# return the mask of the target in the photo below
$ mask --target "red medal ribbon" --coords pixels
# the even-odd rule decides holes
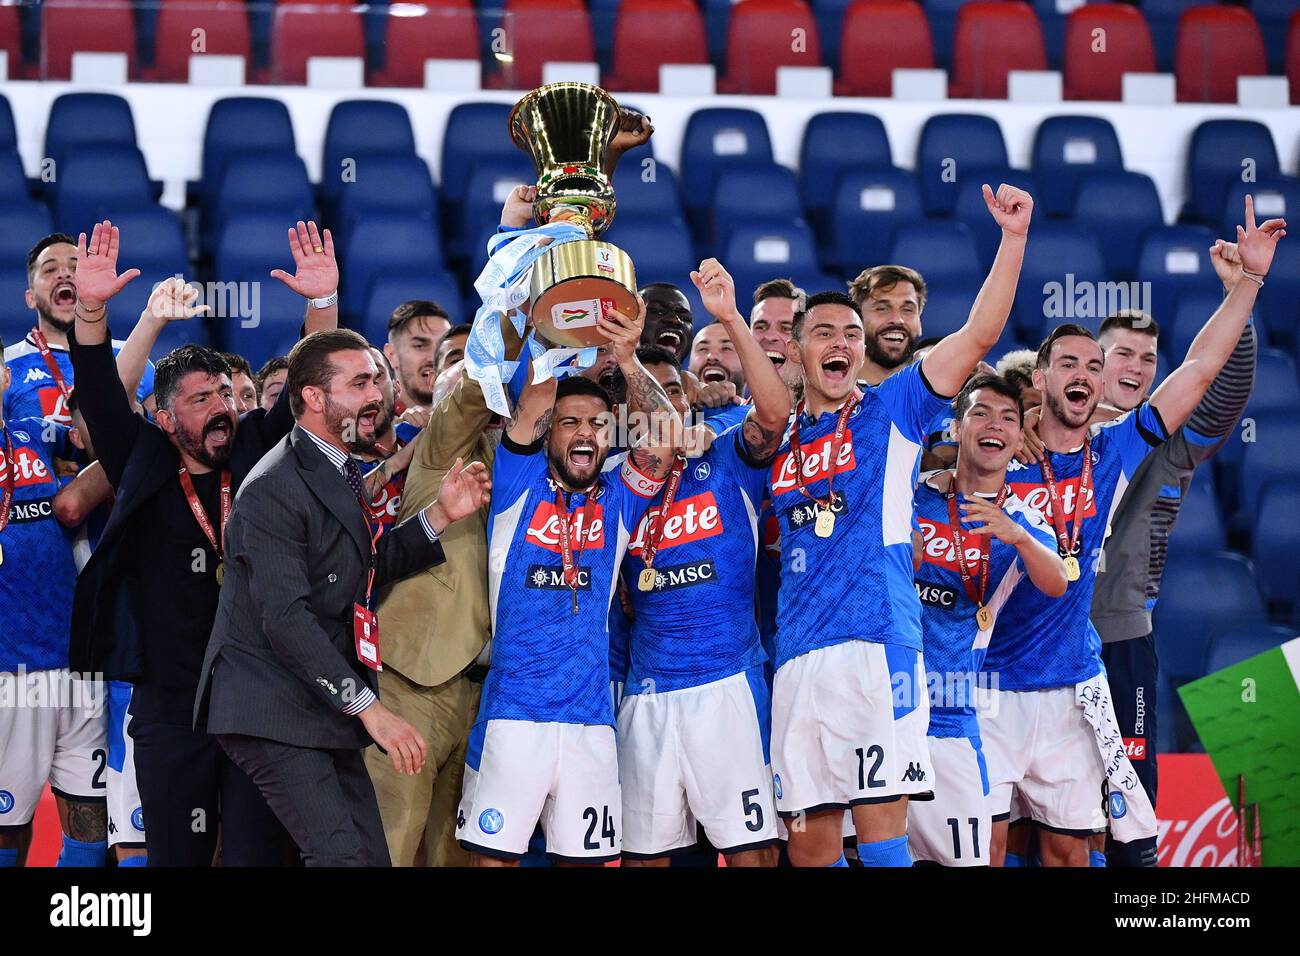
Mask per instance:
[[[46,338],[37,326],[33,328],[30,334],[33,341],[36,345],[42,358],[61,393],[65,406],[71,391],[66,381],[61,369],[56,360]]]
[[[16,482],[16,465],[14,457],[12,440],[8,428],[4,426],[5,479],[3,485],[3,490],[0,494],[0,533],[6,528],[9,518]]]
[[[207,538],[219,561],[223,560],[223,548],[224,532],[231,510],[231,473],[228,469],[221,472],[220,481],[220,533],[215,532],[194,487],[192,479],[187,469],[183,465],[179,471],[180,483],[197,522]]]
[[[833,489],[833,480],[837,472],[839,456],[842,449],[847,420],[854,406],[860,401],[861,396],[856,389],[840,408],[834,432],[833,445],[831,451],[826,501],[814,496],[806,489],[803,471],[804,458],[799,439],[799,422],[805,409],[806,400],[801,399],[796,409],[790,437],[791,445],[791,454],[794,460],[796,472],[795,476],[798,489],[803,496],[826,508],[831,508],[834,502]]]
[[[651,568],[658,549],[664,537],[668,513],[674,501],[687,460],[683,454],[678,454],[666,482],[657,524],[652,530],[644,547],[642,556],[646,567]]]
[[[957,568],[968,597],[980,608],[984,606],[989,577],[989,567],[992,535],[988,533],[976,536],[980,538],[980,553],[978,565],[979,585],[977,589],[970,569],[966,562],[962,536],[961,522],[956,499],[956,476],[954,472],[948,491],[944,493],[950,520],[951,538],[955,551]],[[1001,509],[1010,490],[1005,483],[994,501],[995,508]]]
[[[1080,481],[1073,514],[1074,522],[1072,533],[1067,535],[1067,527],[1062,505],[1062,497],[1056,483],[1053,469],[1050,462],[1050,452],[1045,452],[1041,465],[1044,483],[1047,488],[1051,504],[1051,517],[1058,543],[1058,552],[1063,558],[1078,554],[1087,497],[1091,489],[1092,473],[1092,463],[1090,449],[1091,435],[1084,438]]]
[[[579,580],[577,562],[585,549],[586,537],[582,540],[575,556],[570,536],[571,518],[562,488],[557,485],[556,492],[556,513],[559,529],[564,583],[573,590],[575,609]],[[587,519],[581,522],[584,532],[589,526],[588,505],[590,501],[590,492],[595,489],[595,485],[584,492],[587,496],[579,515]]]

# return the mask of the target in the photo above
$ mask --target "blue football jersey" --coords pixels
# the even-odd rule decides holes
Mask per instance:
[[[1130,479],[1147,454],[1169,436],[1156,410],[1145,403],[1117,419],[1091,427],[1092,489],[1081,506],[1079,491],[1083,456],[1081,448],[1069,453],[1051,453],[1051,465],[1060,494],[1068,534],[1073,534],[1077,508],[1082,507],[1084,518],[1079,551],[1080,578],[1070,583],[1066,595],[1056,600],[1033,590],[1004,610],[982,668],[996,677],[999,689],[1020,691],[1072,686],[1100,672],[1100,638],[1089,618],[1098,560],[1115,509]],[[1040,464],[1023,465],[1012,459],[1006,477],[1014,493],[1045,517],[1051,527],[1052,507]]]
[[[624,694],[675,690],[713,682],[764,662],[755,613],[755,559],[758,543],[758,517],[767,478],[767,467],[749,464],[738,425],[720,435],[706,454],[686,462],[674,501],[666,516],[662,512],[662,496],[639,522],[631,538],[622,571],[634,611],[631,633],[630,665]],[[645,568],[645,545],[663,529],[653,564],[655,583],[652,591],[639,590],[639,577]]]
[[[985,605],[994,617],[988,629],[981,629],[976,619],[977,605],[969,598],[957,564],[946,497],[929,483],[937,472],[923,476],[914,497],[916,514],[923,540],[922,564],[915,574],[915,588],[922,605],[923,652],[931,703],[929,735],[938,737],[977,736],[979,731],[974,700],[974,681],[1007,603],[1023,599],[1026,591],[1038,592],[1028,580],[1016,549],[993,537],[989,544],[989,582],[985,591]],[[1012,492],[1003,502],[1003,510],[1045,546],[1055,551],[1054,537],[1044,517]],[[967,568],[972,570],[977,588],[983,537],[965,533],[962,539]]]
[[[781,565],[774,669],[808,651],[856,639],[921,649],[920,604],[913,585],[912,562],[913,494],[922,444],[928,424],[950,400],[933,393],[918,364],[906,367],[865,392],[848,419],[839,456],[832,462],[837,411],[824,412],[815,422],[805,413],[799,425],[804,460],[803,474],[808,492],[824,500],[832,471],[836,519],[832,535],[826,538],[817,537],[813,528],[818,506],[799,491],[788,434],[769,472],[769,492],[781,532]]]
[[[385,534],[395,526],[400,509],[406,474],[404,470],[392,475],[370,504],[369,511],[371,521],[383,525]],[[393,453],[415,440],[421,430],[416,426],[406,422],[398,422],[395,427],[397,443]],[[372,462],[362,462],[360,466],[363,477],[367,475],[382,464],[384,460],[380,459]]]
[[[0,434],[0,490],[13,476],[14,490],[7,526],[0,533],[0,609],[0,672],[15,672],[20,665],[33,670],[67,668],[73,592],[77,573],[70,541],[54,515],[53,500],[59,488],[53,459],[70,455],[69,428],[38,418],[5,420],[13,451],[12,462],[4,453],[4,438]]]
[[[753,405],[732,405],[714,409],[701,409],[695,417],[711,428],[716,435],[720,435],[729,429],[742,423],[752,409]]]
[[[641,474],[630,461],[601,474],[592,495],[568,494],[572,549],[578,573],[578,614],[573,614],[573,594],[564,579],[556,490],[542,442],[522,448],[506,438],[501,443],[494,463],[492,501],[488,520],[489,566],[489,600],[493,629],[492,663],[483,691],[478,720],[504,719],[585,724],[613,724],[609,687],[610,651],[608,617],[620,566],[633,530],[662,485]]]
[[[62,393],[29,333],[26,338],[4,349],[4,359],[11,372],[11,385],[3,400],[3,416],[5,420],[21,418],[47,418],[60,424],[71,425],[71,416],[64,403]],[[74,386],[74,372],[68,352],[63,348],[51,345],[51,352],[69,387]],[[142,403],[154,390],[154,367],[152,361],[147,361],[136,398]],[[118,354],[125,343],[119,339],[111,342],[114,357]]]

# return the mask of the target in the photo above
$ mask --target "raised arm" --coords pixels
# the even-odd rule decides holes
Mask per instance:
[[[53,501],[53,510],[57,521],[65,527],[75,528],[82,524],[98,506],[109,499],[112,493],[112,487],[100,463],[96,460],[80,470],[74,479],[57,492]]]
[[[108,219],[94,226],[88,243],[85,233],[79,235],[77,254],[78,267],[75,276],[77,302],[74,308],[74,325],[77,342],[87,346],[101,344],[109,340],[106,318],[108,301],[130,282],[141,274],[139,269],[130,269],[120,275],[116,272],[120,241],[120,231]]]
[[[505,433],[514,444],[521,446],[532,445],[543,437],[550,427],[557,385],[553,376],[539,382],[530,370],[529,380],[523,389]]]
[[[698,271],[691,272],[691,278],[701,296],[706,310],[726,328],[741,364],[754,405],[743,421],[741,436],[750,458],[756,462],[765,462],[773,456],[779,447],[790,416],[791,396],[775,367],[751,332],[744,318],[736,308],[734,280],[718,261],[712,258],[702,261]]]
[[[645,304],[637,295],[638,311],[635,319],[615,310],[597,319],[597,328],[610,339],[612,351],[627,384],[627,405],[629,412],[644,416],[648,421],[648,426],[629,450],[632,460],[643,473],[657,480],[666,477],[683,443],[683,420],[661,385],[645,368],[636,356],[644,325]]]
[[[160,334],[169,322],[192,318],[210,311],[208,305],[195,305],[199,294],[198,289],[189,285],[180,276],[172,276],[160,283],[153,291],[147,304],[116,358],[118,373],[128,396],[136,396],[153,348]]]
[[[956,396],[977,364],[997,344],[1012,308],[1024,255],[1034,202],[1026,191],[1002,183],[995,194],[985,183],[983,195],[990,214],[1002,229],[1002,237],[994,263],[982,286],[963,327],[943,338],[922,360],[922,371],[933,389],[942,396]]]
[[[305,222],[301,220],[288,230],[289,245],[295,268],[295,274],[291,275],[278,268],[269,274],[308,300],[304,322],[304,336],[320,330],[338,328],[338,290],[339,276],[332,233],[327,227],[322,235],[314,221]]]
[[[1220,306],[1194,339],[1182,364],[1170,374],[1152,396],[1151,404],[1158,412],[1167,430],[1172,433],[1182,425],[1200,401],[1240,341],[1258,293],[1269,270],[1277,244],[1285,234],[1285,219],[1271,219],[1258,226],[1255,221],[1252,196],[1245,197],[1245,228],[1238,226],[1236,249],[1242,268],[1242,278],[1230,290]]]

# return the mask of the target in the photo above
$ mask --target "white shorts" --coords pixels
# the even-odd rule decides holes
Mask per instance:
[[[777,810],[782,816],[891,801],[903,795],[928,794],[934,785],[926,738],[929,719],[929,700],[921,654],[905,647],[852,640],[808,652],[785,663],[774,675],[772,757]]]
[[[83,801],[99,801],[105,798],[107,753],[103,682],[73,679],[67,669],[0,675],[12,691],[0,695],[0,828],[26,826],[33,818],[43,788],[47,781],[57,796]]]
[[[1093,731],[1077,704],[1075,687],[1028,691],[1004,691],[978,688],[981,734],[989,771],[991,812],[995,818],[1029,818],[1049,830],[1080,836],[1106,831],[1104,770]]]
[[[457,836],[464,849],[503,859],[523,858],[539,821],[545,834],[547,854],[565,862],[598,863],[617,859],[621,852],[621,805],[615,732],[611,726],[511,720],[491,720],[475,724],[470,736],[461,801],[457,818]]]
[[[936,780],[933,800],[908,802],[908,839],[913,858],[953,867],[988,866],[991,825],[988,773],[979,737],[930,737],[928,742]]]
[[[777,837],[768,742],[769,701],[761,667],[687,689],[625,696],[618,716],[618,750],[624,821],[624,857],[653,858],[696,845],[698,820],[712,845],[725,854],[771,845]]]
[[[130,735],[131,716],[127,713],[132,695],[132,685],[114,681],[108,683],[107,751],[107,785],[108,841],[110,846],[121,844],[145,844],[145,836],[142,806],[136,781],[133,740]]]

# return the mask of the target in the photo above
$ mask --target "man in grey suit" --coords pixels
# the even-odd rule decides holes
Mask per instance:
[[[365,339],[342,328],[307,336],[290,353],[286,387],[296,426],[251,472],[239,490],[225,533],[225,580],[195,704],[196,723],[206,714],[207,727],[234,762],[248,774],[296,842],[307,865],[388,865],[389,859],[375,794],[362,758],[364,747],[377,742],[401,773],[418,773],[426,758],[425,742],[409,723],[386,708],[376,697],[376,670],[382,666],[382,643],[368,611],[376,588],[444,561],[439,535],[455,521],[477,510],[487,500],[490,483],[485,465],[457,462],[441,483],[437,499],[411,519],[376,537],[362,509],[360,469],[347,448],[375,441],[375,420],[382,407],[377,368]]]

